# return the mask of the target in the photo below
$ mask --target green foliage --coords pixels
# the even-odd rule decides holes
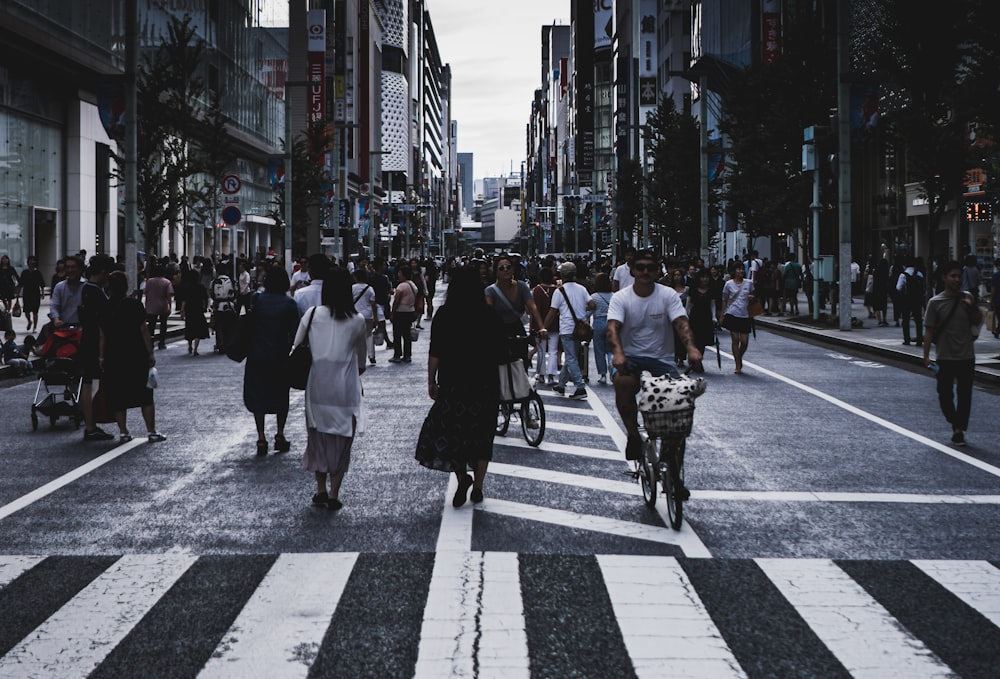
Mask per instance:
[[[651,163],[646,180],[651,231],[659,235],[669,249],[692,251],[700,248],[701,221],[700,162],[700,140],[699,123],[693,116],[677,111],[673,100],[665,97],[648,117],[643,130]]]
[[[621,164],[617,171],[614,199],[615,221],[618,230],[617,239],[621,245],[629,242],[631,234],[639,229],[642,221],[643,182],[642,167],[638,160],[630,157]]]

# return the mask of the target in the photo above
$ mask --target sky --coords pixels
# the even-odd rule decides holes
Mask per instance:
[[[526,152],[526,131],[535,90],[541,85],[541,29],[543,25],[569,24],[570,0],[504,0],[500,2],[485,2],[481,0],[426,0],[442,62],[450,65],[452,73],[452,118],[457,121],[459,153],[473,153],[473,179],[519,174]],[[287,0],[262,0],[262,23],[287,26]]]
[[[541,27],[545,25],[569,23],[570,0],[507,0],[503,2],[483,2],[476,0],[426,0],[442,61],[450,65],[452,73],[452,118],[457,121],[459,153],[473,153],[474,179],[519,173],[526,153],[526,131],[535,90],[541,85]]]

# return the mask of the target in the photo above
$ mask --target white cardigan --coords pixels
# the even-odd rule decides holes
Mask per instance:
[[[315,428],[320,432],[350,437],[364,432],[363,393],[359,370],[366,363],[366,327],[364,318],[358,314],[347,319],[334,319],[325,305],[313,307],[315,313],[309,333],[309,340],[313,361],[305,393],[305,410],[307,427]],[[293,343],[293,347],[303,343],[310,316],[314,313],[312,308],[303,315]]]

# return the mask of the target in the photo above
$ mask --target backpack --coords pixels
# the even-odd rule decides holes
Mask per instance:
[[[212,281],[212,298],[217,301],[228,300],[236,300],[236,292],[231,278],[225,275],[220,275]]]
[[[908,274],[904,272],[904,276],[906,277],[904,289],[907,301],[914,306],[923,306],[925,299],[925,294],[924,281],[922,277],[915,274]]]

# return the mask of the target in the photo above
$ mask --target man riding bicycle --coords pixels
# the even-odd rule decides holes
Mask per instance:
[[[642,453],[642,441],[639,430],[636,396],[640,387],[639,374],[645,369],[655,376],[669,375],[676,378],[681,376],[674,361],[674,329],[686,348],[689,365],[697,368],[702,359],[702,353],[697,348],[684,306],[678,293],[669,287],[655,283],[660,271],[657,257],[651,250],[641,250],[634,255],[631,265],[631,272],[635,280],[633,284],[614,293],[609,306],[607,329],[608,343],[613,355],[612,364],[616,371],[613,381],[617,408],[627,433],[626,460],[639,460]]]

